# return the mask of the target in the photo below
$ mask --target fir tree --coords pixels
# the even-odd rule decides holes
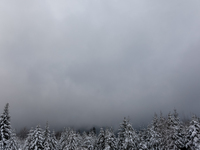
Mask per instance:
[[[126,136],[125,132],[126,134],[126,130],[128,125],[128,122],[125,117],[122,123],[121,122],[120,128],[118,134],[118,140],[119,138],[118,143],[118,148],[119,150],[123,150],[126,149],[125,142]]]
[[[19,149],[19,145],[18,145],[16,136],[15,131],[12,131],[11,133],[11,137],[9,141],[8,148],[10,150],[18,150]]]
[[[59,142],[59,148],[60,150],[64,150],[64,149],[66,146],[69,134],[70,130],[69,128],[67,129],[66,127],[63,132],[62,131],[61,136]]]
[[[165,126],[166,126],[165,128],[165,132],[164,139],[166,140],[165,149],[170,149],[177,150],[179,149],[179,145],[176,145],[176,141],[179,140],[180,140],[178,135],[180,130],[180,126],[179,126],[180,124],[178,118],[177,119],[178,115],[177,117],[178,114],[172,115],[170,112],[168,115],[168,118],[167,118]]]
[[[116,138],[114,134],[112,129],[106,129],[105,134],[105,146],[106,148],[104,149],[113,150],[117,149],[116,141],[117,143]]]
[[[102,127],[100,130],[100,132],[97,139],[97,146],[98,150],[104,150],[105,148],[105,143],[106,145],[105,141],[106,143],[105,138],[105,133]]]
[[[43,132],[39,125],[38,125],[34,131],[33,132],[32,136],[30,137],[32,137],[29,144],[29,148],[27,149],[32,150],[43,150],[44,149],[43,140],[44,142]]]
[[[160,134],[159,145],[159,149],[165,149],[165,147],[167,143],[165,142],[167,142],[165,138],[166,132],[166,120],[163,116],[161,111],[160,113],[160,117],[158,123],[158,132],[156,132]]]
[[[47,121],[44,133],[44,141],[43,142],[44,150],[51,150],[50,143],[51,141],[50,136],[50,132],[48,123]]]
[[[93,150],[94,149],[94,145],[95,141],[94,142],[95,138],[93,135],[94,134],[89,133],[87,136],[86,132],[83,132],[82,139],[82,143],[81,147],[89,150]]]
[[[134,149],[137,150],[139,146],[138,144],[139,142],[138,136],[134,130],[131,124],[129,123],[127,127],[127,136],[126,141],[127,145],[126,143],[127,147],[127,149],[134,150]]]
[[[174,147],[172,148],[177,149],[184,149],[185,147],[185,129],[181,121],[180,120],[177,112],[175,108],[174,110],[173,117],[173,124],[174,122],[173,131],[173,136],[172,136],[174,143]]]
[[[200,150],[200,124],[198,118],[195,116],[193,116],[192,121],[191,121],[189,126],[187,130],[186,137],[186,148],[193,150]]]
[[[149,149],[156,150],[158,150],[160,146],[161,140],[161,135],[159,131],[160,131],[159,127],[159,123],[158,118],[156,112],[153,119],[153,120],[150,127],[149,126],[148,133],[149,137],[148,138],[148,143],[149,141],[148,145]]]
[[[0,118],[0,148],[3,149],[7,149],[9,144],[9,141],[11,137],[11,126],[10,121],[9,108],[8,110],[9,104],[7,103],[4,109],[4,111]]]
[[[58,144],[57,140],[55,136],[55,132],[53,130],[50,140],[51,140],[50,143],[50,149],[53,150],[58,150]]]
[[[138,140],[138,136],[132,127],[132,126],[126,118],[124,118],[123,122],[120,126],[119,132],[118,135],[119,140],[118,143],[118,149],[121,150],[127,150],[132,149],[130,150],[138,149],[138,145],[139,141]]]
[[[138,144],[139,150],[147,150],[148,149],[147,145],[148,147],[148,141],[147,137],[149,136],[147,131],[149,130],[144,129],[142,130],[140,130],[138,134],[139,142],[139,146]]]
[[[94,149],[97,144],[97,140],[96,133],[95,132],[97,131],[93,132],[95,131],[90,131],[92,132],[89,132],[88,136],[91,137],[91,143],[93,147]]]
[[[67,139],[67,143],[65,147],[66,150],[76,150],[78,147],[78,138],[76,132],[74,130],[70,130],[69,135]]]
[[[31,128],[28,134],[28,137],[27,137],[25,142],[24,145],[23,149],[25,150],[29,150],[30,149],[30,145],[33,138],[33,134],[34,132],[33,128]]]

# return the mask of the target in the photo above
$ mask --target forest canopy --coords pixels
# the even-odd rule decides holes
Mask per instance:
[[[183,149],[200,150],[200,121],[198,117],[194,115],[188,123],[180,121],[178,113],[175,109],[173,113],[169,113],[165,118],[160,112],[160,115],[155,114],[150,124],[146,128],[139,130],[134,129],[129,120],[130,119],[125,118],[120,125],[117,134],[115,134],[112,128],[101,128],[99,133],[97,134],[95,130],[90,130],[90,132],[85,132],[81,133],[71,128],[65,128],[61,133],[59,137],[55,137],[55,132],[50,130],[48,122],[43,130],[39,125],[29,130],[27,136],[21,137],[16,136],[15,132],[11,126],[9,110],[9,106],[8,102],[5,106],[4,110],[0,117],[0,149],[5,150],[78,150],[143,150],[155,150],[168,149],[179,150]]]

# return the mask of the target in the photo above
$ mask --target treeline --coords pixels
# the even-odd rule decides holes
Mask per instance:
[[[101,129],[98,135],[92,130],[88,133],[84,132],[80,133],[70,128],[66,128],[61,132],[61,136],[57,139],[55,136],[55,133],[50,131],[48,122],[43,130],[39,125],[35,129],[31,129],[28,134],[24,141],[20,140],[16,135],[14,131],[11,129],[9,112],[8,109],[8,105],[7,103],[0,118],[0,150],[181,150],[185,149],[190,150],[200,150],[200,122],[199,117],[193,116],[191,120],[188,124],[184,123],[180,120],[177,112],[169,113],[167,117],[163,117],[162,112],[158,117],[156,113],[152,120],[151,124],[149,124],[147,128],[137,131],[133,128],[128,119],[124,118],[123,122],[120,125],[116,136],[111,128]]]

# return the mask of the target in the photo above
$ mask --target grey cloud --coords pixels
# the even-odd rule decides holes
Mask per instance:
[[[191,1],[168,1],[164,2],[156,1],[143,2],[131,1],[121,2],[123,1],[91,1],[83,2],[61,1],[60,3],[51,1],[36,1],[32,2],[18,1],[19,2],[1,2],[0,8],[1,12],[0,36],[0,85],[1,111],[6,102],[10,102],[10,108],[13,126],[19,127],[45,123],[47,119],[53,127],[58,127],[70,125],[77,126],[89,126],[96,125],[103,126],[118,125],[125,115],[130,117],[134,125],[138,125],[148,122],[153,114],[162,110],[165,114],[176,108],[181,112],[193,112],[198,114],[199,94],[199,58],[198,60],[200,35],[198,32],[200,27],[199,14],[199,2]]]

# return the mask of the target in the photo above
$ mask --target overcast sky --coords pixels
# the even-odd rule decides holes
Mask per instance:
[[[10,111],[12,126],[16,128],[27,126],[43,125],[48,120],[51,127],[77,126],[77,127],[98,125],[99,126],[118,126],[124,117],[130,117],[132,124],[136,126],[147,123],[151,120],[154,113],[162,111],[166,114],[176,108],[180,114],[190,115],[192,112],[200,116],[200,0],[169,0],[165,1],[159,0],[141,1],[135,0],[89,0],[79,1],[73,0],[69,1],[37,0],[32,1],[22,0],[13,1],[0,1],[0,109],[2,114],[5,103],[10,102]]]

